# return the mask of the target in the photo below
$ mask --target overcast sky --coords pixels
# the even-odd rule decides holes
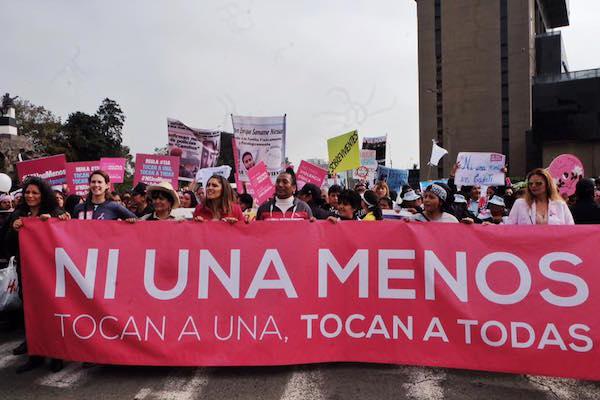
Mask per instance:
[[[124,139],[134,152],[148,152],[166,144],[166,117],[172,117],[198,128],[231,130],[230,113],[245,115],[277,115],[288,113],[288,155],[292,161],[315,157],[326,158],[326,139],[356,128],[362,137],[389,134],[393,167],[407,167],[418,160],[418,100],[416,3],[412,0],[381,0],[375,1],[327,0],[139,1],[1,1],[3,38],[0,42],[0,89],[47,107],[63,118],[73,111],[94,112],[103,98],[109,97],[120,104],[127,117]],[[572,70],[600,67],[599,29],[595,19],[600,13],[600,0],[571,0],[571,27],[563,30],[569,65]]]

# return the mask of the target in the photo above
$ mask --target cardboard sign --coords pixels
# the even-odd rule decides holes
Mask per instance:
[[[100,169],[107,173],[109,176],[111,183],[123,183],[124,179],[125,168],[126,160],[125,158],[100,158]]]
[[[315,185],[320,188],[323,184],[326,178],[328,173],[325,169],[318,167],[318,166],[302,160],[296,173],[297,189],[301,190],[303,186],[307,183],[311,183]]]
[[[248,175],[252,189],[253,195],[259,205],[265,202],[274,195],[275,187],[270,178],[270,175],[265,164],[261,161],[256,165],[248,170]]]
[[[553,160],[548,168],[548,172],[552,175],[560,193],[569,196],[574,195],[577,182],[584,177],[584,168],[582,162],[575,156],[571,154],[561,154]]]
[[[176,191],[178,188],[179,157],[158,155],[142,154],[136,154],[136,158],[134,180],[134,187],[139,181],[150,185],[154,185],[164,181],[170,182]]]
[[[328,140],[329,172],[332,173],[350,170],[360,167],[360,154],[358,132],[356,131],[352,131],[345,134],[337,136]]]
[[[16,165],[19,181],[22,182],[29,176],[36,176],[46,180],[51,186],[61,185],[66,183],[66,158],[64,154],[63,154],[19,162]]]
[[[83,162],[70,162],[66,164],[67,178],[67,183],[70,193],[79,195],[80,196],[84,196],[88,194],[89,186],[89,177],[93,171],[101,169],[100,165],[100,161],[87,161]]]
[[[471,152],[460,152],[457,157],[457,162],[459,166],[455,176],[455,182],[456,186],[505,186],[505,174],[503,170],[505,167],[505,157],[503,154],[495,153]]]

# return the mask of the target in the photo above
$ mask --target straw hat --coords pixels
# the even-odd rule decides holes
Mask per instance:
[[[164,181],[156,185],[149,185],[146,190],[149,196],[151,197],[153,192],[159,191],[166,194],[172,198],[173,202],[173,208],[178,208],[180,204],[179,201],[179,197],[177,193],[173,188],[170,182]]]

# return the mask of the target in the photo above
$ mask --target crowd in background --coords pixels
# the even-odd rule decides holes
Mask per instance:
[[[335,184],[324,189],[308,182],[299,191],[293,170],[288,170],[277,175],[274,197],[260,205],[247,193],[239,194],[225,178],[215,175],[208,180],[205,187],[194,182],[177,191],[167,182],[149,186],[139,182],[131,191],[121,193],[110,191],[110,178],[104,171],[94,171],[89,178],[89,191],[87,196],[80,196],[53,189],[46,181],[35,177],[28,178],[15,195],[4,194],[0,196],[0,238],[2,242],[0,258],[5,261],[14,256],[20,280],[19,238],[18,234],[24,223],[23,217],[35,217],[45,220],[52,218],[62,219],[120,220],[132,223],[166,220],[192,220],[199,223],[215,220],[230,223],[253,223],[264,220],[324,220],[334,224],[349,220],[373,222],[387,219],[420,222],[437,222],[492,225],[499,224],[537,225],[600,224],[600,179],[583,178],[577,183],[575,195],[565,199],[559,193],[553,179],[547,171],[541,168],[531,171],[523,183],[515,186],[482,188],[478,186],[458,187],[454,184],[455,167],[446,183],[433,183],[422,190],[405,185],[399,193],[390,190],[386,182],[377,182],[372,188],[360,181],[351,190]],[[26,363],[18,367],[17,372],[26,372],[44,363],[44,358],[31,356]],[[49,362],[52,371],[62,370],[62,361],[54,359]],[[12,352],[17,355],[27,353],[27,344],[24,342]]]

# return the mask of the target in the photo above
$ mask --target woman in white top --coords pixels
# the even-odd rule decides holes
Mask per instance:
[[[545,224],[558,225],[571,225],[575,223],[568,207],[560,195],[552,177],[545,169],[538,168],[531,171],[527,176],[528,186],[524,197],[516,200],[508,217],[507,224],[531,225],[541,225]]]
[[[458,223],[458,220],[451,214],[443,210],[446,210],[450,195],[448,190],[437,184],[433,184],[427,187],[423,195],[423,206],[424,210],[423,213],[415,214],[413,220],[424,222],[435,222]]]

